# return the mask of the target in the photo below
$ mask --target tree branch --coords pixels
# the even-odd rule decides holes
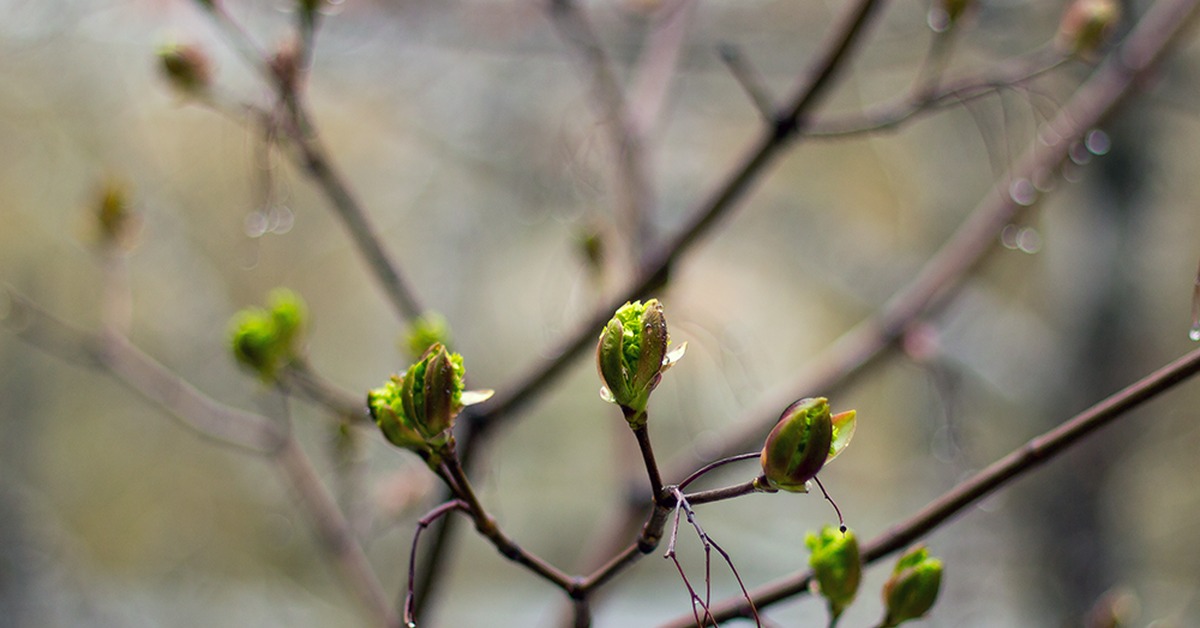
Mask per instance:
[[[1011,481],[1032,471],[1096,431],[1200,372],[1200,349],[1196,349],[1062,423],[1057,427],[1031,440],[970,478],[951,489],[905,521],[894,526],[862,546],[861,554],[864,564],[871,564],[911,544],[949,521],[967,507],[977,502]],[[812,575],[808,570],[755,589],[750,597],[759,609],[808,591]],[[750,617],[751,608],[743,598],[732,598],[711,608],[716,622],[738,617]],[[682,627],[695,625],[690,616],[681,616],[665,626]]]

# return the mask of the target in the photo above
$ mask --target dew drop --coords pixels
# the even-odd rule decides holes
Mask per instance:
[[[280,205],[272,208],[269,219],[270,227],[270,232],[281,235],[289,232],[294,225],[294,214],[290,208],[284,205]]]
[[[928,25],[935,33],[942,33],[949,29],[951,22],[949,15],[944,9],[935,6],[928,11],[927,20]]]
[[[1012,200],[1019,205],[1027,207],[1033,205],[1037,198],[1037,191],[1032,182],[1027,179],[1021,178],[1013,181],[1010,186],[1009,193]]]
[[[1026,227],[1019,230],[1016,239],[1016,248],[1021,251],[1028,254],[1035,254],[1041,250],[1043,242],[1042,238],[1037,230],[1031,227]]]
[[[599,395],[602,400],[608,403],[616,403],[615,397],[608,387],[602,385],[599,391]]]
[[[1193,341],[1200,341],[1200,324],[1192,326],[1188,333],[1189,338]]]
[[[1088,151],[1095,155],[1105,155],[1111,150],[1111,140],[1107,133],[1098,129],[1093,129],[1087,133],[1084,142]]]
[[[248,213],[244,222],[244,231],[247,236],[253,238],[258,238],[264,235],[268,231],[269,222],[267,214],[259,210]]]
[[[1018,226],[1010,224],[1005,226],[1002,230],[1000,236],[1000,242],[1003,247],[1010,250],[1016,250],[1018,247],[1018,237],[1020,230]]]

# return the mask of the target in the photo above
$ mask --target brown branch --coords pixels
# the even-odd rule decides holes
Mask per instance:
[[[862,546],[861,554],[864,564],[870,564],[906,547],[949,521],[965,509],[1011,481],[1036,469],[1067,449],[1080,443],[1082,439],[1200,372],[1200,349],[1196,349],[1026,443],[944,494],[903,522],[895,525]],[[812,576],[811,572],[805,571],[755,589],[750,597],[759,609],[808,591]],[[732,598],[711,608],[716,622],[738,617],[750,617],[751,607],[742,598]],[[676,618],[665,626],[694,626],[690,616]]]

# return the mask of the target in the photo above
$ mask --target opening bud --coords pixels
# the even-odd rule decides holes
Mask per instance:
[[[852,531],[843,532],[832,526],[825,526],[819,534],[809,533],[804,541],[811,552],[809,564],[813,570],[821,595],[827,600],[832,620],[835,622],[854,599],[860,584],[862,567],[859,549],[856,537]]]
[[[425,454],[439,454],[447,451],[453,441],[452,430],[455,420],[465,406],[485,400],[491,396],[491,391],[464,391],[465,370],[461,354],[449,353],[441,343],[434,343],[403,375],[393,375],[382,387],[368,391],[368,405],[371,415],[388,440],[395,445]]]
[[[776,425],[768,435],[760,456],[764,476],[758,479],[758,489],[770,491],[808,492],[808,482],[813,479],[826,463],[834,459],[848,445],[856,424],[856,412],[852,410],[832,415],[826,397],[800,399],[787,408]]]
[[[268,297],[268,308],[244,308],[231,319],[231,348],[238,363],[258,373],[264,382],[272,381],[280,369],[300,356],[304,330],[307,323],[307,309],[302,299],[294,292],[281,288],[272,291]]]
[[[886,609],[886,614],[882,626],[893,627],[908,621],[922,617],[930,611],[936,600],[940,587],[943,566],[940,560],[930,557],[927,548],[923,546],[918,546],[911,549],[899,559],[890,578],[884,585],[883,593]]]
[[[668,353],[670,341],[662,304],[654,298],[644,303],[638,301],[627,303],[618,309],[601,333],[597,347],[597,366],[602,381],[601,398],[620,406],[631,426],[637,428],[644,424],[649,395],[661,381],[662,374],[681,358],[686,348],[686,342]]]

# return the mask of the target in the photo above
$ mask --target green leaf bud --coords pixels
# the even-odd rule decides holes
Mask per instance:
[[[465,369],[460,355],[450,353],[438,342],[427,349],[423,356],[402,375],[393,375],[385,385],[368,392],[368,406],[374,419],[390,442],[398,446],[420,452],[437,453],[444,451],[452,442],[452,429],[456,418],[461,412],[464,406],[484,400],[490,396],[490,391],[478,392],[464,392]]]
[[[893,627],[908,621],[922,617],[928,613],[934,605],[940,588],[943,566],[940,560],[930,557],[926,547],[918,546],[911,549],[899,559],[890,578],[884,585],[883,593],[886,609],[886,614],[882,626]]]
[[[661,381],[662,374],[682,356],[686,343],[668,353],[670,340],[662,305],[655,298],[643,303],[639,301],[627,303],[617,310],[600,335],[597,347],[597,366],[603,385],[601,397],[620,406],[634,428],[644,424],[645,412],[650,394]]]
[[[827,600],[832,618],[836,620],[854,599],[860,584],[862,567],[859,549],[856,537],[852,531],[843,532],[832,526],[825,526],[819,534],[809,533],[804,541],[811,552],[809,564],[813,570],[821,595]]]
[[[167,44],[158,49],[158,57],[160,68],[169,83],[181,93],[190,96],[199,96],[205,94],[211,85],[211,65],[207,55],[199,46],[180,44]]]
[[[762,450],[760,458],[766,485],[763,490],[783,490],[791,492],[808,492],[807,484],[821,469],[831,455],[834,437],[831,412],[826,398],[804,398],[785,409],[779,421],[769,434]]]
[[[417,451],[426,449],[425,440],[408,419],[401,400],[404,378],[399,375],[394,375],[381,387],[368,392],[368,407],[372,417],[389,442],[399,447]]]
[[[231,346],[236,360],[244,366],[258,373],[264,382],[273,381],[280,369],[300,356],[304,330],[307,318],[307,309],[302,299],[292,291],[284,289],[275,289],[268,297],[268,308],[246,308],[237,313],[231,321]]]

